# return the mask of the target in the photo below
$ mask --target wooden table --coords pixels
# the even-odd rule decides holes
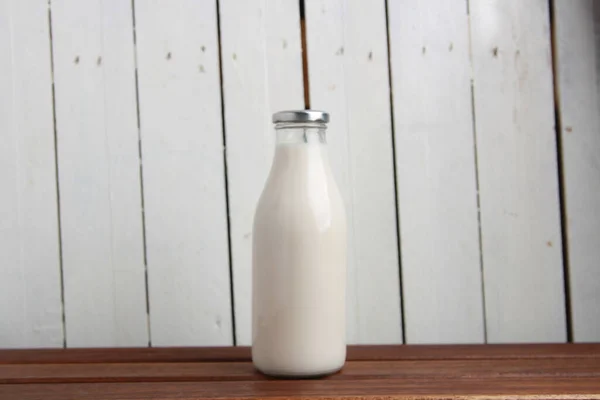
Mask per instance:
[[[258,373],[252,368],[249,348],[167,348],[36,350],[0,350],[0,400],[19,399],[168,399],[247,398],[308,399],[319,398],[374,399],[418,399],[445,398],[449,399],[518,398],[600,399],[600,344],[561,344],[555,345],[368,346],[349,347],[348,362],[342,372],[324,379],[312,380],[272,380]]]

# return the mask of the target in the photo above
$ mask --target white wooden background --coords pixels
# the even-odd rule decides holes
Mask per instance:
[[[361,0],[265,0],[0,0],[0,347],[243,345],[250,344],[251,217],[272,160],[274,137],[270,116],[276,110],[307,107],[330,111],[332,120],[328,133],[333,168],[347,206],[349,222],[348,329],[350,343],[443,343],[600,341],[600,3],[589,0],[393,0],[372,2]],[[308,67],[303,70],[303,42]]]

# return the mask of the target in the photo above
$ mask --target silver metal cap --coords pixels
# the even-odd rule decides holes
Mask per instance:
[[[287,110],[274,113],[272,119],[274,123],[287,122],[310,122],[329,123],[329,115],[327,112],[314,110]]]

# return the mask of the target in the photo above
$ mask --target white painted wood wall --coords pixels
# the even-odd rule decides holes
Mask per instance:
[[[600,341],[600,4],[591,0],[429,0],[425,1],[303,0],[265,1],[199,0],[0,0],[0,347],[53,347],[210,345],[250,345],[250,289],[252,214],[272,160],[274,137],[270,116],[276,110],[310,107],[330,111],[329,143],[333,168],[347,206],[349,221],[348,327],[349,343],[466,343]],[[303,42],[308,67],[303,70]]]

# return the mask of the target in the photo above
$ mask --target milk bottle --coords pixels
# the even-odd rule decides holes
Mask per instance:
[[[272,116],[276,131],[276,149],[271,170],[256,210],[253,229],[253,333],[252,356],[255,366],[264,373],[277,376],[298,377],[326,375],[342,369],[346,354],[345,330],[346,244],[346,219],[344,206],[329,165],[326,140],[326,124],[329,120],[329,114],[319,111],[303,110],[278,112]]]

